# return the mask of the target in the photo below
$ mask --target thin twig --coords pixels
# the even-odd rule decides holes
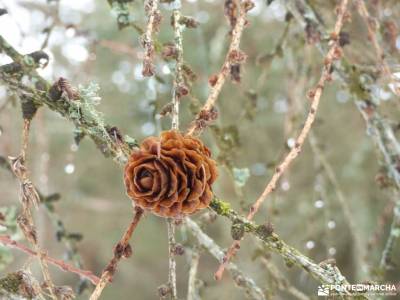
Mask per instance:
[[[174,251],[176,243],[175,240],[175,226],[174,219],[172,218],[167,218],[168,237],[169,269],[168,280],[169,288],[170,286],[171,297],[173,300],[178,299],[177,297],[176,276],[176,268],[175,251]]]
[[[354,255],[355,259],[360,267],[361,271],[365,272],[366,268],[363,264],[363,260],[365,259],[365,249],[360,238],[359,234],[357,234],[357,230],[353,214],[352,214],[347,200],[338,182],[332,167],[318,145],[317,139],[312,131],[311,131],[309,135],[309,143],[313,152],[318,160],[321,164],[323,168],[328,179],[333,187],[338,201],[343,212],[343,215],[346,222],[355,246]]]
[[[90,295],[90,300],[98,300],[103,290],[107,284],[112,278],[117,269],[117,265],[122,258],[126,258],[130,257],[132,253],[132,249],[129,243],[131,237],[143,215],[144,211],[140,207],[135,207],[135,211],[131,222],[120,240],[116,245],[113,252],[113,257],[107,265],[103,271],[100,280],[97,285],[91,296]]]
[[[341,51],[339,43],[339,35],[343,25],[347,9],[348,0],[342,0],[340,6],[332,37],[331,46],[324,60],[324,64],[321,76],[315,88],[309,92],[310,102],[311,100],[310,109],[302,129],[296,140],[295,146],[291,150],[276,169],[272,177],[261,195],[251,207],[247,217],[248,220],[252,220],[262,204],[270,193],[275,190],[276,185],[283,173],[287,170],[290,165],[299,154],[311,128],[314,122],[316,113],[318,108],[321,96],[326,82],[331,80],[331,75],[333,62],[339,58]],[[215,274],[215,278],[219,280],[222,278],[225,266],[230,259],[236,254],[240,245],[240,240],[236,240],[231,246]]]
[[[79,256],[78,250],[74,242],[74,238],[72,237],[72,233],[68,232],[65,227],[63,222],[59,216],[54,209],[53,205],[49,199],[55,197],[60,197],[56,194],[53,194],[46,196],[35,186],[35,188],[39,196],[40,202],[46,209],[48,215],[55,227],[57,227],[57,231],[61,236],[61,241],[63,241],[68,255],[75,264],[78,269],[82,268],[82,264],[80,254]],[[9,171],[16,177],[12,170],[10,163],[2,156],[0,154],[0,166]]]
[[[98,284],[100,278],[95,275],[89,270],[83,270],[76,267],[61,260],[56,259],[44,254],[42,258],[49,263],[60,268],[60,269],[64,271],[73,273],[78,275],[91,281],[94,285]],[[31,256],[38,256],[37,252],[34,251],[25,246],[13,240],[8,236],[4,235],[0,235],[0,242],[5,246],[17,249]]]
[[[397,200],[395,205],[393,209],[393,219],[389,233],[389,235],[384,248],[381,258],[380,263],[380,267],[384,273],[388,269],[394,268],[395,264],[392,259],[392,253],[398,239],[400,235],[400,205],[399,194],[395,192],[395,196]]]
[[[110,40],[103,39],[98,41],[94,44],[109,49],[115,53],[119,53],[126,54],[133,57],[137,55],[137,50],[134,48],[126,44],[111,40]]]
[[[277,283],[278,289],[284,292],[286,292],[290,294],[296,298],[296,299],[303,300],[310,300],[310,297],[309,297],[295,287],[291,285],[290,284],[288,280],[282,275],[279,269],[274,265],[270,259],[266,259],[265,257],[261,257],[260,259],[262,263],[265,267],[270,275]]]
[[[182,71],[183,61],[183,55],[182,32],[182,26],[179,22],[181,17],[181,13],[179,9],[174,9],[172,17],[172,24],[174,32],[174,38],[176,53],[176,59],[175,74],[173,86],[172,97],[172,103],[173,105],[171,115],[172,113],[172,130],[179,130],[179,104],[181,97],[187,94],[187,89],[184,83]]]
[[[199,300],[200,298],[198,291],[197,282],[197,276],[198,268],[200,257],[199,253],[197,250],[193,250],[190,254],[190,265],[189,274],[188,285],[187,300]]]
[[[45,283],[49,290],[51,298],[56,300],[54,285],[52,281],[46,260],[44,259],[45,253],[38,243],[37,234],[31,211],[31,206],[37,206],[40,201],[39,195],[28,176],[28,171],[25,165],[27,148],[28,148],[30,123],[30,119],[24,119],[24,123],[23,127],[22,136],[21,154],[17,157],[9,157],[11,163],[11,167],[14,173],[20,182],[22,211],[18,219],[18,224],[27,240],[31,243],[35,251],[37,257],[39,261]]]
[[[142,72],[143,76],[154,76],[154,68],[153,59],[155,51],[153,40],[153,32],[157,30],[157,20],[160,16],[158,10],[158,6],[159,0],[145,0],[145,11],[148,17],[147,25],[144,34],[142,43],[145,51],[144,55],[143,64],[143,68]]]
[[[370,88],[360,80],[361,73],[356,66],[348,67],[348,63],[337,66],[337,73],[345,86],[346,85],[350,93],[353,94],[355,103],[366,124],[368,135],[376,145],[383,158],[383,162],[387,170],[388,175],[393,179],[397,190],[400,190],[400,172],[396,167],[396,162],[400,157],[400,144],[397,140],[392,127],[386,119],[379,114],[374,104],[379,102],[374,95],[370,92]],[[299,0],[294,6],[292,2],[287,1],[287,8],[293,15],[298,22],[305,28],[308,20],[310,17],[318,26],[317,30],[322,34],[325,34],[323,26],[318,19],[310,6],[303,0]],[[324,47],[318,42],[316,46],[323,56],[325,52]],[[392,230],[386,243],[391,245]],[[392,226],[391,230],[396,228],[396,226]],[[395,217],[392,222],[396,222]],[[384,249],[390,249],[390,246]],[[395,198],[397,193],[395,191]]]
[[[240,0],[236,0],[238,3],[237,7],[238,11],[237,14],[238,14],[235,26],[232,32],[232,36],[228,51],[226,55],[225,60],[220,71],[216,77],[215,81],[211,89],[208,97],[206,102],[193,122],[187,131],[187,135],[193,135],[197,131],[203,129],[201,125],[199,128],[199,123],[205,115],[209,114],[214,108],[216,102],[224,84],[228,75],[230,71],[230,68],[235,59],[241,52],[239,48],[242,35],[245,26],[246,20],[246,14],[245,1]]]
[[[378,61],[384,73],[389,79],[393,85],[393,90],[396,95],[400,97],[400,84],[393,74],[386,60],[384,51],[380,45],[377,38],[376,33],[377,28],[373,18],[370,15],[367,8],[364,0],[357,0],[356,4],[358,9],[359,14],[361,15],[367,27],[368,32],[368,36],[374,48],[376,55]]]
[[[251,299],[261,300],[265,300],[265,296],[260,287],[258,287],[254,280],[248,277],[240,270],[238,266],[233,263],[226,264],[229,272],[230,272],[234,280],[238,287],[243,288],[251,297]],[[220,247],[205,233],[201,229],[194,221],[189,218],[186,218],[185,221],[186,228],[192,233],[193,237],[197,240],[198,244],[205,248],[208,252],[218,260],[223,259],[224,253]]]
[[[180,100],[187,92],[184,82],[182,73],[183,59],[182,29],[182,25],[179,23],[181,16],[180,7],[173,10],[172,19],[172,25],[174,32],[174,39],[176,51],[176,61],[175,72],[172,95],[172,122],[171,126],[172,130],[175,130],[179,131],[179,110]],[[167,220],[169,265],[168,280],[168,284],[170,289],[171,299],[177,299],[176,272],[175,247],[176,246],[175,237],[175,222],[173,218],[168,218]]]

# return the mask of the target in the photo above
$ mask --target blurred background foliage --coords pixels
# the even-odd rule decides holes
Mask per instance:
[[[378,152],[366,132],[366,126],[354,103],[353,95],[338,81],[334,81],[325,90],[312,134],[313,141],[333,170],[338,185],[332,185],[314,149],[307,142],[299,157],[280,181],[277,190],[268,198],[256,219],[257,223],[272,222],[277,233],[289,243],[316,261],[334,258],[345,276],[352,282],[367,280],[378,265],[390,225],[393,194],[390,188],[383,188],[376,180],[382,172]],[[218,100],[219,119],[202,137],[219,161],[220,178],[214,188],[215,193],[242,213],[259,196],[278,162],[293,144],[305,118],[308,105],[307,92],[319,79],[323,59],[314,46],[305,41],[305,32],[285,10],[285,1],[258,1],[248,17],[248,23],[240,47],[248,55],[240,85],[227,81]],[[142,78],[142,52],[138,32],[131,26],[119,30],[116,20],[118,9],[111,9],[107,1],[82,0],[78,1],[24,1],[2,0],[0,4],[9,13],[0,17],[0,33],[24,54],[38,50],[51,32],[44,50],[52,57],[49,65],[39,72],[52,82],[62,75],[75,86],[98,82],[102,99],[97,108],[105,114],[106,121],[139,140],[171,127],[168,117],[157,123],[155,116],[171,98],[173,63],[156,57],[156,77]],[[122,181],[122,170],[98,151],[90,139],[83,139],[78,146],[74,143],[74,126],[47,109],[41,108],[33,123],[28,161],[32,179],[43,194],[59,193],[62,197],[51,205],[69,233],[80,233],[65,243],[59,223],[42,206],[35,215],[40,241],[53,257],[69,259],[66,250],[77,247],[83,266],[99,274],[111,255],[113,246],[130,220],[131,206]],[[204,102],[208,91],[208,78],[219,71],[225,55],[229,39],[229,28],[223,13],[223,0],[182,1],[182,11],[199,22],[198,28],[184,30],[184,61],[196,75],[191,87],[191,95],[181,100],[181,128],[185,128],[193,118],[193,107],[196,101]],[[168,258],[166,225],[163,219],[147,214],[133,237],[134,256],[121,264],[112,284],[103,293],[104,299],[157,299],[157,286],[167,281]],[[345,56],[349,62],[371,72],[371,78],[366,78],[379,102],[380,113],[390,119],[394,128],[399,126],[398,100],[385,79],[375,77],[377,62],[362,19],[351,5],[352,19],[343,29],[349,34],[349,44],[344,47]],[[5,157],[19,153],[22,120],[17,99],[0,86],[0,154]],[[279,289],[273,277],[257,255],[260,245],[249,235],[234,261],[274,299],[292,299],[292,295]],[[199,277],[204,283],[201,293],[204,299],[243,299],[244,295],[226,274],[222,282],[215,282],[212,276],[219,263],[204,251],[201,255]],[[0,194],[2,219],[0,231],[21,239],[12,218],[19,206],[17,182],[8,171],[0,169]],[[278,256],[272,255],[267,259],[273,262],[292,285],[311,297],[315,296],[318,283],[301,270],[287,267]],[[388,1],[367,1],[370,12],[381,23],[392,21],[399,28],[400,2]],[[350,234],[337,195],[338,188],[342,191],[364,250],[362,269],[355,265],[354,240]],[[27,261],[26,255],[0,247],[0,275],[21,268]],[[205,227],[205,231],[223,248],[231,244],[230,225],[226,220],[218,219]],[[380,26],[381,43],[388,54],[387,60],[394,71],[398,70],[400,35],[389,38],[384,26]],[[336,1],[308,0],[329,31],[334,23]],[[173,33],[170,26],[171,4],[161,4],[163,19],[157,39],[162,44],[172,41]],[[187,290],[188,260],[183,256],[178,258],[178,294],[183,298]],[[131,21],[143,29],[146,21],[142,0],[128,5]],[[77,277],[51,268],[55,282],[77,286]],[[386,274],[386,281],[399,282],[400,272],[397,266]],[[186,233],[178,228],[178,240],[185,239]],[[400,248],[398,244],[393,253],[398,261]],[[0,56],[1,65],[10,61],[6,56]],[[87,299],[85,292],[77,299]],[[369,244],[377,231],[377,238]]]

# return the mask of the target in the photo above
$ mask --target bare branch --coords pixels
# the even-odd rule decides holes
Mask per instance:
[[[103,290],[107,284],[112,278],[117,268],[119,261],[123,258],[129,258],[132,254],[132,249],[130,245],[129,246],[129,241],[133,233],[141,219],[143,215],[144,211],[139,207],[135,207],[135,211],[131,222],[120,240],[114,248],[113,258],[112,258],[103,271],[100,280],[97,284],[95,289],[90,297],[90,300],[97,300],[100,296]]]
[[[275,190],[276,185],[283,173],[287,170],[290,165],[299,154],[311,128],[314,122],[316,113],[317,112],[321,96],[326,82],[331,80],[331,75],[333,62],[341,57],[341,49],[339,43],[339,37],[347,12],[347,8],[348,0],[342,0],[340,6],[334,30],[331,36],[332,39],[330,48],[324,59],[324,64],[321,76],[315,88],[309,92],[309,97],[311,102],[310,109],[302,129],[296,140],[295,146],[291,150],[286,156],[276,169],[275,172],[261,195],[251,207],[246,218],[251,221],[268,195]],[[236,240],[230,247],[223,262],[219,267],[214,277],[218,280],[222,279],[225,265],[237,251],[240,245],[240,240]]]
[[[224,84],[228,75],[229,75],[232,64],[239,59],[243,61],[245,56],[239,49],[241,37],[246,23],[246,15],[248,2],[244,0],[236,0],[237,4],[238,13],[235,26],[232,33],[232,36],[229,48],[225,58],[225,60],[220,71],[213,80],[213,83],[208,97],[205,103],[200,112],[192,123],[187,132],[188,135],[192,135],[197,131],[201,131],[204,127],[202,123],[206,116],[210,114],[213,110],[216,102]]]
[[[100,278],[95,275],[89,270],[84,270],[80,269],[61,260],[55,259],[45,254],[42,258],[49,263],[60,268],[60,269],[64,271],[73,273],[85,278],[91,281],[94,285],[98,284]],[[13,240],[8,236],[0,235],[0,242],[5,246],[17,249],[31,256],[37,256],[37,252],[36,252],[21,244]]]
[[[197,250],[192,250],[190,254],[190,266],[189,273],[188,286],[187,299],[190,300],[200,300],[200,297],[198,293],[197,280],[197,275],[200,256]]]

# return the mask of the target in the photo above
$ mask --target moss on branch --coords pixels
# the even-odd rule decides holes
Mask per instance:
[[[272,229],[269,225],[257,225],[249,221],[244,217],[238,214],[237,212],[230,208],[230,204],[215,197],[210,204],[210,208],[219,215],[228,218],[236,227],[241,226],[245,232],[253,235],[263,242],[267,248],[281,256],[289,267],[295,265],[303,269],[322,284],[339,285],[348,284],[347,280],[341,273],[339,269],[332,263],[317,263],[294,248],[285,243]],[[365,299],[365,297],[360,296],[359,299]]]

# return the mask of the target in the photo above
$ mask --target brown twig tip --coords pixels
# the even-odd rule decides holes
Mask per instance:
[[[211,107],[211,109],[209,110],[204,110],[200,111],[200,112],[196,118],[192,123],[191,128],[192,128],[192,132],[191,134],[198,134],[202,132],[202,130],[214,122],[218,117],[218,111],[216,107]],[[188,135],[190,135],[190,131],[189,133],[188,131]]]
[[[188,28],[197,28],[199,24],[193,17],[185,16],[181,16],[179,19],[179,23],[186,26]]]
[[[162,48],[161,53],[162,58],[167,60],[172,59],[177,59],[178,55],[178,50],[174,43],[165,43]]]
[[[163,284],[157,288],[159,297],[162,299],[165,299],[170,293],[171,295],[171,286],[170,288],[169,284]]]

